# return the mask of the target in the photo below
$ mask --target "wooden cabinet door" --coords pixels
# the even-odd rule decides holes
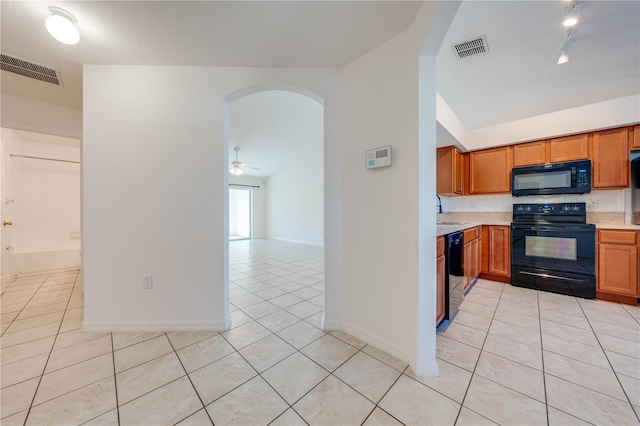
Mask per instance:
[[[576,135],[552,139],[549,143],[549,162],[554,163],[589,159],[588,134],[579,134],[581,135]]]
[[[547,149],[547,141],[538,141],[536,142],[525,143],[514,145],[513,150],[513,166],[516,167],[543,164],[547,162],[547,157],[546,153]]]
[[[464,162],[463,155],[456,149],[454,149],[454,168],[455,172],[454,177],[455,175],[454,184],[454,194],[462,195],[464,191]]]
[[[631,149],[634,150],[640,150],[640,125],[636,125],[634,128],[633,135],[633,144],[631,145]]]
[[[471,250],[473,245],[469,242],[464,244],[463,249],[463,260],[464,282],[464,289],[466,290],[469,286],[473,280],[472,275],[472,254]]]
[[[598,243],[598,265],[597,288],[600,291],[629,296],[638,297],[638,246],[616,244]]]
[[[469,193],[474,194],[497,193],[510,193],[511,189],[511,172],[513,161],[512,146],[503,147],[471,152],[469,159],[469,174],[470,184]]]
[[[436,261],[437,279],[437,291],[436,314],[436,326],[441,322],[445,315],[445,256],[439,256]]]
[[[629,128],[624,128],[597,132],[593,133],[592,150],[593,188],[625,188],[629,186],[630,157],[629,154]]]
[[[505,277],[510,277],[510,230],[509,226],[503,226],[490,225],[482,227],[482,250],[481,255],[482,261],[481,268],[481,272],[486,274]]]
[[[471,277],[472,281],[478,278],[480,270],[480,239],[476,239],[471,242],[471,254],[472,258]]]
[[[463,169],[463,156],[455,147],[450,146],[437,149],[437,194],[450,196],[463,194],[463,184],[464,178]]]

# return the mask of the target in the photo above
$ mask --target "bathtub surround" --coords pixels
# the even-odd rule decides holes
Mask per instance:
[[[80,157],[80,141],[76,139],[1,128],[3,148],[7,150],[4,160],[8,169],[8,178],[3,190],[3,217],[14,222],[11,228],[5,227],[5,244],[13,247],[4,254],[11,257],[10,263],[14,273],[20,275],[46,271],[52,271],[80,267],[80,252],[80,165],[76,163],[52,161],[26,157],[51,158],[78,162]]]

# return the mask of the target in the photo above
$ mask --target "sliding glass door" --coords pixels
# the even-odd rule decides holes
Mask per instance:
[[[250,239],[252,235],[252,193],[251,188],[243,188],[230,186],[229,191],[229,239],[233,240]]]

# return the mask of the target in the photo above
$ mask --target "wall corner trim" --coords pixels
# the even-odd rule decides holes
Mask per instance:
[[[226,321],[222,320],[216,321],[83,321],[82,327],[82,331],[87,332],[146,332],[169,331],[224,331],[228,329]]]

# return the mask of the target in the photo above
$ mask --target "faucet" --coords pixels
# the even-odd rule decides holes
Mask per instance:
[[[436,196],[438,198],[438,202],[436,206],[438,208],[437,213],[442,214],[443,212],[442,208],[441,199],[439,195],[437,193]]]

